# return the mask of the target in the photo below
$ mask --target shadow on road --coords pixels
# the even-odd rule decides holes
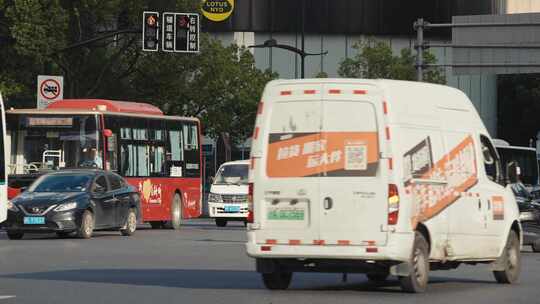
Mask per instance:
[[[142,286],[152,286],[197,289],[264,289],[259,273],[253,271],[184,269],[81,269],[73,270],[15,274],[0,276],[0,278],[31,280],[43,280],[116,284],[122,284]],[[305,277],[309,274],[298,274],[293,280],[292,289],[302,291],[364,291],[390,293],[400,292],[399,283],[395,278],[380,284],[371,283],[366,280],[358,281],[355,275],[355,282],[343,283],[336,279],[335,284],[328,285],[328,277],[320,279],[327,285],[318,285],[314,277]],[[493,281],[439,277],[431,277],[429,290],[438,290],[437,285],[443,285],[445,292],[479,288],[488,285],[495,285]],[[306,286],[306,283],[313,283],[313,286]]]

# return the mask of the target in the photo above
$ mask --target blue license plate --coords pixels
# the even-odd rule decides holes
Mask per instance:
[[[45,218],[43,217],[24,217],[24,221],[23,219],[24,224],[30,225],[34,225],[45,224]]]
[[[224,211],[227,212],[232,212],[230,213],[236,212],[240,212],[240,206],[224,206]]]

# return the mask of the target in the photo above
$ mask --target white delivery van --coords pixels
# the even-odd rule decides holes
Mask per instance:
[[[247,193],[248,195],[248,173],[249,161],[233,161],[222,164],[218,170],[211,186],[208,200],[209,216],[215,219],[217,227],[225,227],[229,221],[241,221],[246,223],[248,214]]]
[[[284,289],[288,287],[294,272],[310,272],[365,273],[370,280],[384,280],[390,275],[398,276],[403,290],[411,292],[423,292],[427,286],[429,270],[452,269],[461,264],[490,263],[496,280],[501,283],[514,283],[520,274],[521,229],[518,209],[512,191],[505,186],[516,179],[516,169],[508,170],[510,176],[503,176],[499,158],[488,133],[470,100],[460,91],[449,87],[424,83],[386,80],[334,79],[302,80],[272,81],[266,86],[258,111],[252,144],[249,182],[250,211],[246,246],[248,255],[255,258],[257,271],[261,273],[265,286],[270,289]]]

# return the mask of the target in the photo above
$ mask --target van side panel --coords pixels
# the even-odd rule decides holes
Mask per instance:
[[[448,231],[449,217],[447,213],[441,206],[441,200],[444,196],[446,177],[439,167],[440,161],[446,159],[446,150],[443,143],[441,131],[435,127],[428,128],[423,126],[403,126],[395,125],[397,132],[395,149],[403,178],[401,184],[403,191],[401,191],[402,205],[400,212],[400,222],[399,231],[405,232],[414,230],[419,223],[426,225],[431,236],[431,254],[434,259],[442,258],[448,241]]]

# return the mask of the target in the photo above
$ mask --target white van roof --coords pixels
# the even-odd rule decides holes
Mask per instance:
[[[329,91],[321,93],[326,96],[331,91],[339,91],[340,95],[332,94],[332,97],[347,96],[354,97],[354,92],[365,91],[367,95],[379,95],[383,94],[382,99],[388,104],[390,121],[395,123],[421,125],[436,127],[443,125],[451,126],[452,129],[459,129],[463,126],[466,130],[474,129],[488,133],[472,103],[462,91],[446,86],[420,82],[380,79],[342,79],[323,78],[319,79],[277,80],[270,82],[264,96],[268,99],[262,102],[271,102],[288,99],[309,90],[309,85],[325,85]]]

